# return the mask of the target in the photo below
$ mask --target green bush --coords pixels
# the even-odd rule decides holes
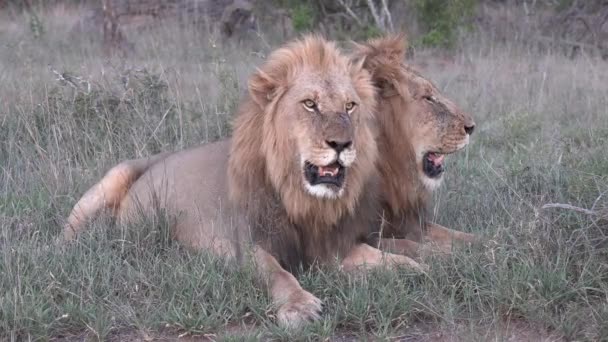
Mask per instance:
[[[292,23],[293,27],[296,32],[301,32],[310,31],[313,27],[315,22],[315,18],[314,11],[313,7],[307,3],[299,3],[293,7],[291,11],[292,17]]]
[[[33,37],[37,39],[42,37],[44,33],[44,27],[42,22],[38,16],[34,11],[33,11],[29,13],[29,24],[30,30],[33,36]]]
[[[447,47],[452,47],[455,41],[457,35],[458,29],[466,25],[467,21],[474,13],[477,4],[477,0],[416,0],[414,4],[418,15],[419,21],[426,32],[420,40],[420,43],[426,46]]]

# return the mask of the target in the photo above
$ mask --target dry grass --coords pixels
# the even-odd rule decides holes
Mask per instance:
[[[59,232],[59,225],[79,195],[117,161],[214,140],[229,134],[227,122],[249,74],[270,49],[262,39],[244,46],[221,46],[207,35],[166,25],[149,32],[140,32],[135,54],[125,60],[101,58],[98,46],[83,38],[68,38],[69,15],[44,16],[45,33],[39,40],[32,37],[25,17],[15,21],[0,20],[0,228],[0,339],[13,340],[86,339],[115,340],[171,337],[186,334],[225,340],[270,338],[284,340],[333,338],[339,340],[370,338],[413,340],[527,340],[554,339],[599,341],[608,339],[608,242],[606,217],[560,207],[542,208],[547,203],[566,204],[604,214],[608,205],[608,96],[608,68],[605,62],[583,58],[570,60],[557,55],[479,41],[474,36],[450,59],[435,58],[433,51],[420,51],[412,63],[424,65],[423,72],[473,115],[479,125],[469,149],[451,158],[446,182],[435,198],[435,221],[457,229],[478,233],[488,239],[483,247],[457,251],[452,258],[427,260],[433,266],[429,276],[382,272],[363,278],[351,278],[329,269],[304,275],[301,283],[326,303],[323,320],[294,336],[274,326],[267,296],[253,287],[248,269],[237,269],[205,255],[187,252],[166,238],[166,224],[151,221],[130,229],[126,237],[102,218],[75,246],[60,248],[51,244]]]

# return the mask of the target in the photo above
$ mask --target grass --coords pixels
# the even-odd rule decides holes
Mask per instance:
[[[45,34],[38,37],[31,34],[27,18],[0,19],[0,146],[0,340],[135,340],[176,337],[183,334],[203,340],[326,340],[384,339],[485,341],[490,340],[608,340],[608,222],[605,216],[542,206],[548,203],[568,204],[602,213],[608,212],[608,96],[608,69],[605,62],[583,58],[571,60],[549,52],[538,52],[514,46],[466,41],[448,62],[422,49],[411,63],[428,65],[422,71],[476,119],[478,126],[468,150],[451,157],[445,184],[437,194],[433,211],[436,223],[482,235],[486,240],[483,246],[458,250],[450,257],[425,260],[432,267],[428,275],[379,271],[363,277],[350,277],[328,268],[302,275],[301,284],[325,302],[324,319],[295,334],[280,329],[272,322],[273,310],[265,293],[254,286],[250,269],[229,264],[202,253],[191,253],[168,239],[166,220],[149,220],[124,231],[100,217],[77,243],[65,247],[54,244],[62,222],[79,196],[112,165],[120,160],[212,141],[229,134],[228,120],[250,73],[270,49],[263,40],[244,46],[221,46],[208,35],[166,24],[139,34],[135,53],[125,60],[101,58],[99,46],[85,39],[68,38],[69,17],[41,16]]]

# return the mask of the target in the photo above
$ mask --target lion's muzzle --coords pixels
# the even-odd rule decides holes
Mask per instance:
[[[309,193],[316,197],[327,198],[336,198],[341,195],[345,186],[348,168],[353,164],[356,158],[356,152],[351,142],[345,143],[340,143],[332,142],[332,144],[326,141],[326,147],[313,154],[302,160],[304,184]]]
[[[302,155],[302,161],[304,184],[308,192],[314,196],[324,198],[338,198],[342,193],[345,186],[347,174],[347,170],[354,162],[356,158],[356,152],[353,140],[354,130],[350,116],[346,113],[335,112],[328,115],[319,115],[315,117],[315,123],[321,139],[317,140],[317,145]]]

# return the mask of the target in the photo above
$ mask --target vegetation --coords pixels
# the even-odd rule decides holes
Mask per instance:
[[[313,11],[313,7],[307,3],[304,2],[293,5],[291,10],[293,27],[296,32],[301,32],[310,31],[313,27],[314,22],[315,18]]]
[[[458,30],[463,27],[468,23],[470,18],[474,13],[477,0],[415,0],[415,7],[419,20],[425,31],[424,35],[420,38],[420,42],[424,45],[428,46],[443,47],[453,47],[457,37]]]
[[[250,270],[186,250],[170,239],[163,214],[125,229],[101,217],[74,245],[56,245],[61,223],[79,196],[117,161],[212,141],[229,135],[228,123],[249,75],[274,45],[259,38],[246,49],[228,44],[221,48],[212,37],[183,26],[167,24],[139,33],[135,52],[125,59],[105,59],[97,42],[67,37],[69,17],[43,16],[46,33],[36,38],[31,34],[28,16],[0,20],[0,36],[5,47],[0,50],[0,303],[0,340],[146,340],[190,335],[216,340],[341,340],[370,338],[414,340],[534,340],[551,339],[600,341],[608,339],[608,172],[608,111],[608,69],[605,62],[594,58],[569,59],[553,52],[519,48],[516,44],[499,45],[479,35],[463,42],[450,59],[434,57],[432,50],[419,49],[411,63],[424,66],[421,71],[476,118],[477,128],[466,151],[450,156],[446,181],[436,196],[433,217],[438,223],[483,236],[485,242],[479,247],[457,249],[450,257],[430,256],[424,261],[432,267],[426,276],[400,272],[375,271],[366,276],[349,276],[332,269],[313,270],[300,278],[303,286],[325,301],[324,319],[295,334],[279,329],[272,320],[273,309],[265,293],[254,286]]]

